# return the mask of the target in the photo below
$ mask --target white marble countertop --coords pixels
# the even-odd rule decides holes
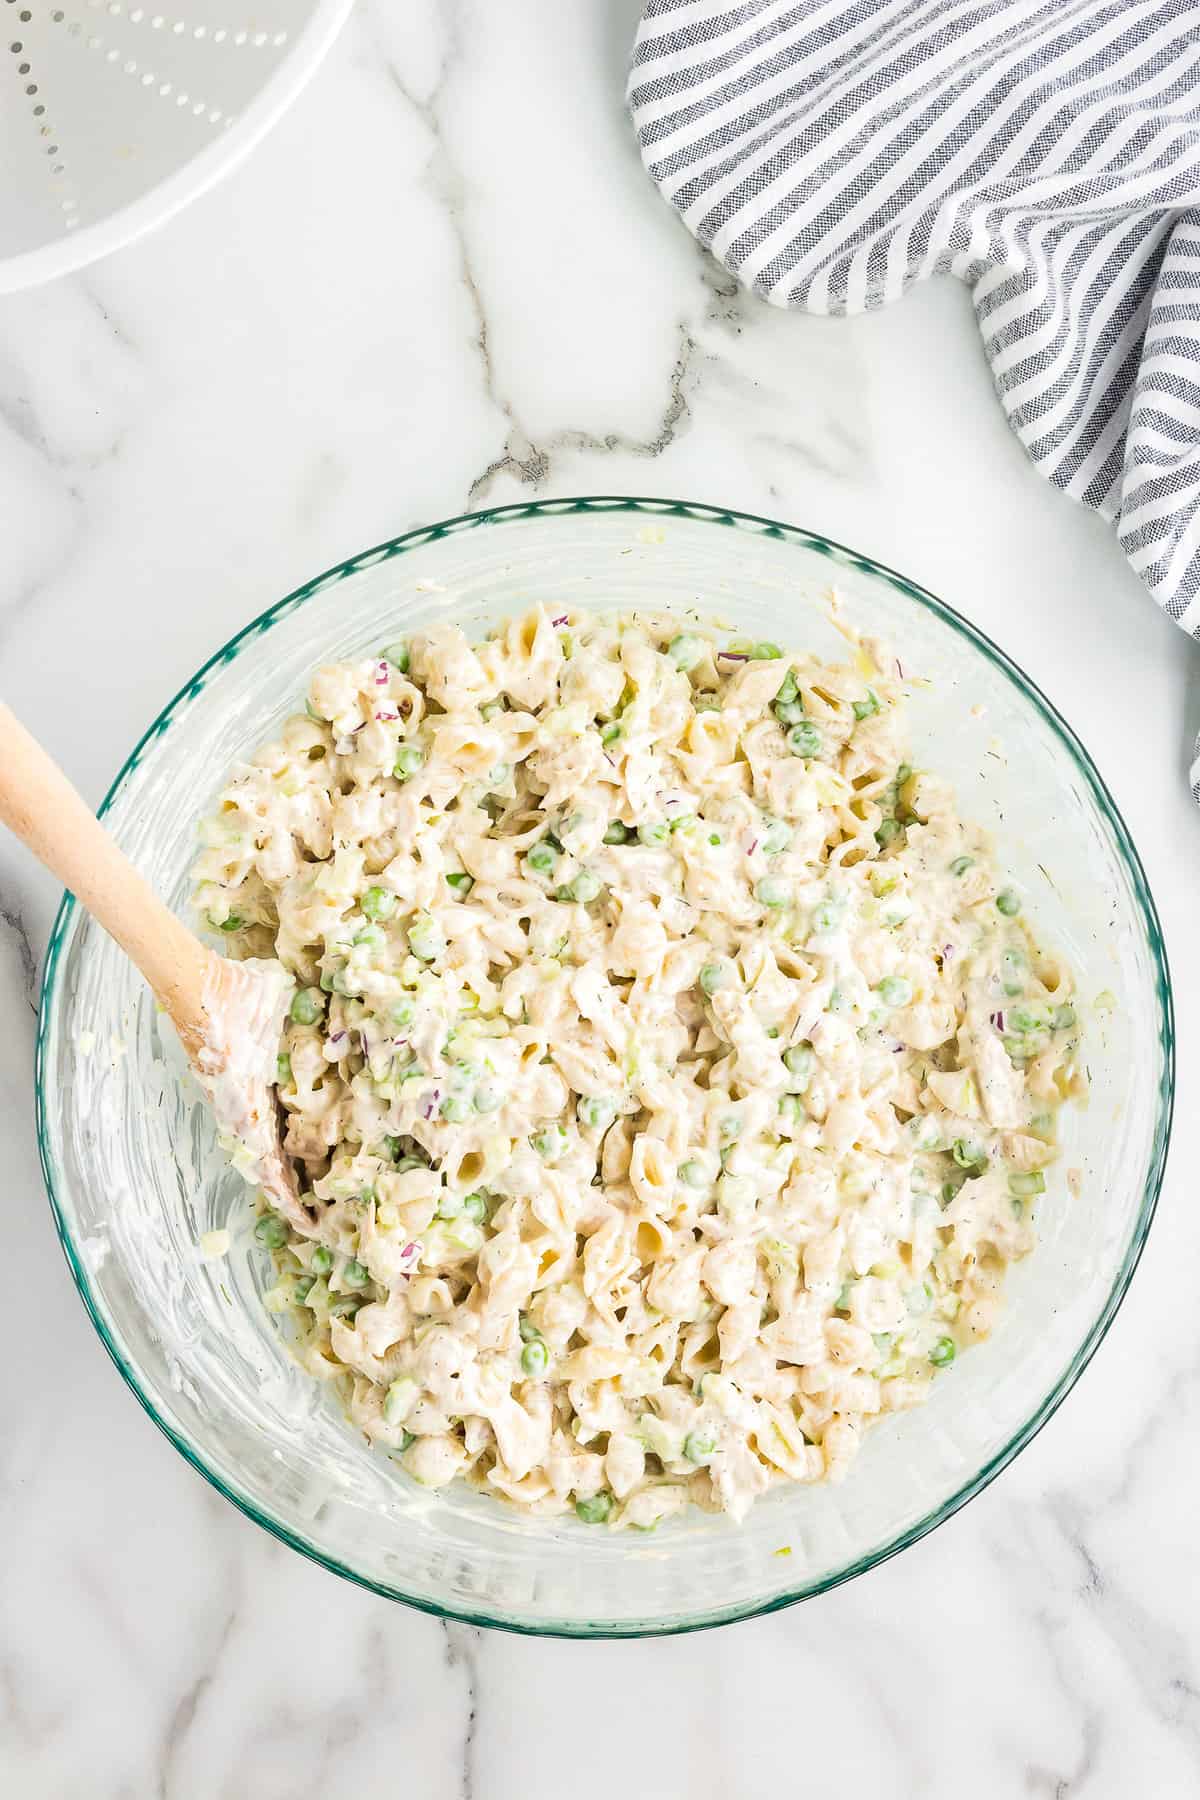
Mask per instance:
[[[1141,592],[1104,527],[1041,484],[1007,434],[961,287],[931,284],[885,315],[848,323],[783,316],[743,296],[693,245],[642,176],[620,98],[635,0],[393,5],[364,5],[299,104],[242,169],[173,224],[82,276],[0,304],[0,686],[94,803],[161,701],[245,619],[320,567],[422,520],[533,493],[632,492],[718,501],[815,526],[913,574],[999,638],[1076,724],[1141,847],[1166,928],[1180,1014],[1182,1099],[1161,1211],[1129,1298],[1093,1364],[1050,1426],[979,1500],[904,1556],[821,1600],[769,1619],[689,1639],[604,1646],[526,1641],[439,1623],[350,1588],[273,1542],[218,1498],[154,1430],[99,1349],[56,1244],[35,1158],[31,1087],[36,979],[57,894],[8,840],[0,843],[0,1120],[9,1330],[0,1454],[0,1792],[25,1800],[296,1800],[325,1793],[432,1800],[607,1800],[615,1787],[641,1796],[1029,1796],[1164,1800],[1200,1792],[1200,1558],[1192,1499],[1200,1469],[1200,1309],[1196,1306],[1200,825],[1185,788],[1187,728],[1200,718],[1200,657]]]

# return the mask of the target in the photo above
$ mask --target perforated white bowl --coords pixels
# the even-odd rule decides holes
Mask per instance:
[[[0,0],[3,67],[0,80],[0,293],[11,292],[78,268],[143,234],[204,191],[243,157],[299,93],[344,21],[353,0],[177,0],[107,0]]]

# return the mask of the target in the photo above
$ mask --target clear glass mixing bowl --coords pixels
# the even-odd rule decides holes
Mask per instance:
[[[317,662],[364,653],[448,612],[469,631],[532,601],[627,610],[653,602],[726,618],[748,634],[840,651],[822,599],[835,583],[855,624],[888,640],[909,671],[930,679],[912,698],[914,758],[955,778],[964,812],[990,827],[1042,936],[1066,950],[1081,978],[1093,1096],[1088,1108],[1067,1110],[1065,1157],[1040,1204],[1038,1252],[1012,1272],[1001,1329],[936,1382],[928,1405],[877,1425],[845,1484],[774,1492],[740,1525],[698,1513],[645,1536],[537,1520],[458,1488],[425,1492],[355,1436],[319,1386],[297,1368],[259,1298],[265,1270],[250,1241],[248,1191],[217,1151],[210,1119],[143,982],[111,942],[66,898],[48,949],[38,1049],[39,1132],[45,1177],[68,1262],[103,1342],[141,1403],[191,1463],[255,1521],[337,1573],[436,1613],[522,1630],[592,1636],[669,1632],[720,1623],[797,1601],[865,1570],[927,1532],[984,1486],[1040,1428],[1078,1377],[1113,1318],[1145,1240],[1160,1183],[1172,1104],[1172,998],[1159,924],[1140,863],[1111,799],[1079,742],[1032,683],[990,642],[927,591],[808,531],[700,506],[630,499],[585,499],[503,507],[411,533],[324,573],[247,626],[167,707],[129,757],[103,807],[109,829],[169,904],[185,913],[196,827],[231,763],[270,736],[295,706]],[[204,1262],[196,1246],[201,1231],[232,1224],[235,1248],[225,1261]],[[1081,1169],[1080,1198],[1070,1199],[1062,1170]]]

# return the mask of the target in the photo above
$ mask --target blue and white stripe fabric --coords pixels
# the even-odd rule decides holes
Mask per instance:
[[[1157,601],[1183,628],[1200,637],[1200,0],[645,0],[628,91],[645,166],[693,233],[738,279],[772,303],[830,315],[882,307],[928,274],[950,271],[968,283],[1002,405],[1032,460],[1057,486],[1114,522],[1126,555]],[[1200,801],[1200,747],[1191,780]]]

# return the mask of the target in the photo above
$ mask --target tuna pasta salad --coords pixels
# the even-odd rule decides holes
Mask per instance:
[[[1033,1214],[1055,1156],[1057,1111],[1083,1088],[1071,975],[1026,929],[1021,902],[941,778],[909,761],[899,667],[879,645],[850,636],[844,664],[653,613],[552,615],[539,607],[473,644],[453,623],[421,630],[372,657],[318,669],[304,710],[230,779],[203,831],[195,905],[235,956],[274,958],[291,984],[276,1085],[303,1205],[287,1220],[261,1203],[255,1236],[275,1261],[268,1302],[311,1375],[332,1384],[355,1427],[422,1485],[461,1481],[537,1512],[644,1530],[693,1503],[739,1516],[774,1485],[842,1478],[873,1421],[919,1403],[998,1322],[1006,1266],[1034,1247]]]

